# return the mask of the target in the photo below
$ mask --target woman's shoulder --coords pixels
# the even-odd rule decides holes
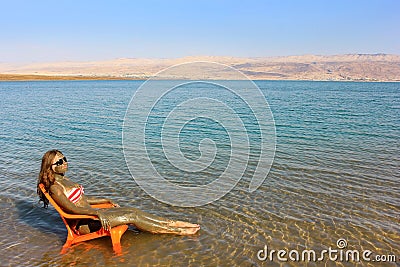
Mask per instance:
[[[52,184],[49,188],[50,192],[53,193],[60,191],[64,191],[64,186],[62,185],[58,182],[54,182],[54,184]]]

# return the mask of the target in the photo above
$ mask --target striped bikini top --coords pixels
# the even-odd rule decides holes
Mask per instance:
[[[75,204],[76,203],[81,199],[84,192],[84,187],[83,189],[82,185],[79,185],[79,187],[72,188],[66,195],[69,200],[73,203]]]
[[[69,200],[73,203],[75,204],[81,199],[83,194],[84,194],[84,187],[83,189],[82,185],[78,185],[78,186],[71,189],[72,190],[67,191],[64,186],[59,183],[63,188],[64,189],[64,193]]]

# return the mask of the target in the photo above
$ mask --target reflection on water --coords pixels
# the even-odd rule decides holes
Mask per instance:
[[[245,266],[282,265],[278,262],[260,262],[256,253],[266,245],[271,249],[301,250],[308,249],[320,251],[329,247],[336,248],[336,240],[346,238],[349,249],[370,250],[375,254],[394,254],[400,257],[399,152],[399,85],[395,83],[258,82],[269,103],[274,115],[277,131],[277,152],[271,171],[261,187],[251,194],[247,192],[249,177],[243,178],[234,189],[220,200],[205,206],[190,209],[169,206],[153,199],[140,189],[130,176],[122,153],[121,132],[124,113],[131,97],[141,82],[30,82],[0,83],[1,110],[0,155],[0,221],[2,265],[21,266],[169,266]],[[42,154],[51,148],[58,148],[66,154],[70,163],[69,177],[84,185],[86,194],[110,197],[124,206],[134,206],[157,215],[201,223],[202,229],[198,235],[190,237],[167,235],[156,235],[129,230],[122,237],[123,256],[114,256],[110,238],[103,238],[76,245],[63,255],[58,254],[66,238],[65,226],[52,206],[46,211],[37,202],[35,186]],[[179,179],[179,172],[165,169],[171,179]],[[328,262],[328,266],[354,265],[343,262]],[[295,262],[289,262],[284,266],[297,266]],[[188,126],[184,138],[190,138]],[[309,266],[321,266],[310,262]]]

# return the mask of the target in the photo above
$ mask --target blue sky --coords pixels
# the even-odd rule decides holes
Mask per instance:
[[[30,1],[0,1],[0,31],[1,35],[0,48],[0,62],[43,62],[73,60],[103,60],[126,57],[133,58],[171,58],[200,55],[254,57],[313,54],[326,55],[353,53],[379,53],[400,54],[400,0],[350,0],[326,1],[322,0],[230,1],[117,1],[48,1],[44,0]]]

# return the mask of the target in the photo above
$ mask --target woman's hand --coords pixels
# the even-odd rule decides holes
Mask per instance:
[[[105,230],[109,231],[111,230],[111,226],[110,221],[106,214],[103,211],[99,210],[98,209],[97,213],[102,226]]]

